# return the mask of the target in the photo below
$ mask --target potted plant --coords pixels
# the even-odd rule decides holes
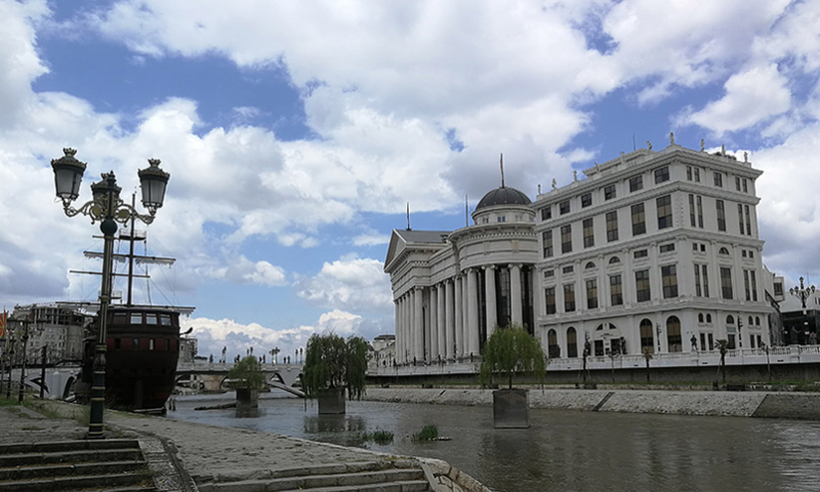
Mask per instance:
[[[318,402],[318,414],[345,414],[345,392],[350,399],[360,399],[365,389],[365,373],[367,366],[367,354],[368,344],[362,337],[352,336],[346,340],[336,334],[314,335],[308,340],[302,379],[303,390],[308,398],[316,398]]]
[[[480,379],[483,385],[491,384],[496,375],[507,382],[508,388],[493,391],[493,402],[494,424],[495,428],[529,428],[528,390],[513,388],[513,377],[517,374],[543,379],[546,369],[546,357],[540,343],[522,328],[515,325],[511,325],[506,328],[496,328],[486,344],[480,371]]]
[[[230,370],[227,375],[236,391],[237,409],[249,409],[258,407],[258,392],[266,386],[266,381],[259,362],[255,356],[249,355],[239,361]]]

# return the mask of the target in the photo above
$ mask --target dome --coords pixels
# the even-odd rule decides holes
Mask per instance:
[[[476,211],[482,208],[501,205],[528,205],[532,202],[524,193],[516,189],[502,186],[502,187],[490,191],[481,199],[476,207]]]

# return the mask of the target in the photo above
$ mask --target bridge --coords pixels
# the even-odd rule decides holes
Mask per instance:
[[[206,391],[218,391],[226,389],[227,375],[235,363],[228,363],[200,361],[192,362],[178,362],[175,381],[179,384],[184,382]],[[260,365],[266,380],[270,386],[290,393],[304,398],[304,394],[299,388],[294,386],[300,379],[304,364],[279,364],[268,363]]]

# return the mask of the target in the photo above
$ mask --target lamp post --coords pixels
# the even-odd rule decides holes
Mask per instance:
[[[107,337],[107,325],[108,309],[111,297],[113,250],[114,235],[118,229],[117,222],[124,224],[137,218],[148,225],[153,222],[157,209],[162,207],[167,184],[170,175],[159,168],[159,159],[149,159],[149,168],[137,171],[141,184],[143,206],[148,210],[149,214],[139,214],[135,208],[120,199],[120,190],[113,171],[103,174],[101,181],[91,184],[93,199],[76,209],[70,205],[79,195],[79,190],[86,164],[75,158],[76,149],[63,148],[64,156],[51,162],[55,177],[56,196],[62,201],[65,214],[70,217],[80,214],[90,217],[92,224],[100,221],[100,229],[104,236],[103,267],[98,318],[98,330],[94,357],[89,430],[88,439],[100,439],[104,437],[103,419],[105,395],[105,357]]]
[[[815,285],[808,286],[804,286],[804,277],[799,277],[800,286],[788,289],[790,294],[801,300],[804,329],[804,336],[808,331],[808,323],[807,316],[806,301],[815,293]]]

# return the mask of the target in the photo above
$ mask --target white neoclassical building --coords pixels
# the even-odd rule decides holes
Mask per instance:
[[[699,350],[714,351],[716,339],[728,339],[729,348],[757,348],[771,344],[768,315],[772,310],[764,292],[763,241],[758,238],[756,180],[762,172],[752,168],[751,164],[720,152],[713,154],[683,148],[673,143],[661,151],[641,149],[583,171],[587,177],[539,195],[532,205],[537,217],[535,228],[539,243],[539,258],[535,266],[539,288],[536,327],[550,358],[579,358],[587,341],[592,355],[690,352]]]
[[[384,269],[390,275],[395,303],[396,364],[462,363],[478,358],[494,327],[515,323],[525,327],[539,339],[551,360],[581,358],[586,345],[592,358],[613,354],[639,356],[647,352],[667,354],[716,350],[716,340],[727,339],[730,349],[759,349],[772,343],[769,314],[774,313],[765,288],[771,277],[762,264],[763,241],[758,238],[756,180],[762,172],[722,151],[713,154],[683,148],[673,143],[661,151],[643,148],[583,171],[586,177],[538,194],[534,202],[518,190],[502,186],[484,195],[472,215],[474,224],[455,231],[393,230]]]
[[[535,266],[539,259],[538,241],[534,233],[535,215],[530,199],[522,192],[504,185],[484,195],[472,214],[474,224],[455,231],[433,231],[393,230],[384,268],[391,278],[395,308],[396,346],[396,363],[400,365],[427,363],[453,363],[469,361],[479,356],[488,337],[496,326],[505,326],[511,322],[526,327],[533,333],[536,317]]]

